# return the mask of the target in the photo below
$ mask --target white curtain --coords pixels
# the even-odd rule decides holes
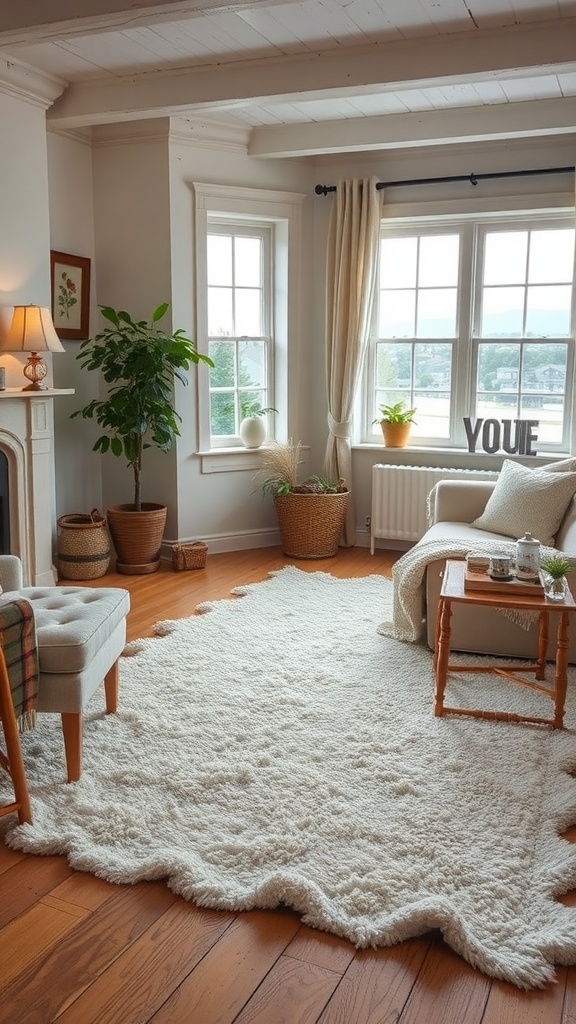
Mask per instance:
[[[343,478],[351,487],[351,421],[353,406],[369,335],[370,318],[376,283],[376,270],[381,208],[381,193],[376,188],[377,177],[340,181],[338,185],[330,222],[327,253],[326,322],[328,417],[329,434],[324,465],[324,475],[336,480]],[[355,542],[355,519],[353,503],[351,501],[344,533],[344,543],[349,546]]]

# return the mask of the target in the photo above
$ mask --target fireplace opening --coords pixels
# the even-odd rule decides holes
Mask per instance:
[[[8,459],[4,452],[0,452],[0,554],[10,554],[10,528],[9,505],[9,486]]]

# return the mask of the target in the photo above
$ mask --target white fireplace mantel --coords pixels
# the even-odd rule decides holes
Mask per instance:
[[[24,391],[15,387],[0,391],[0,449],[6,456],[8,463],[10,542],[11,553],[19,556],[23,564],[24,578],[28,585],[54,585],[56,578],[52,555],[56,527],[55,518],[55,474],[54,451],[53,399],[58,396],[74,394],[74,389],[45,389],[37,391]]]

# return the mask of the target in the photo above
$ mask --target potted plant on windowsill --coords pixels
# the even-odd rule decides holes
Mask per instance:
[[[405,447],[407,443],[416,410],[415,408],[405,408],[404,400],[393,405],[379,405],[380,415],[372,422],[380,424],[383,434],[385,447]]]
[[[256,401],[247,406],[243,409],[244,417],[240,423],[239,432],[240,438],[245,448],[259,448],[266,439],[266,416],[270,413],[278,413],[277,409],[273,407],[261,407]]]
[[[201,361],[211,366],[213,361],[197,352],[196,343],[186,337],[182,329],[169,333],[156,326],[170,307],[167,302],[154,309],[149,322],[133,320],[127,312],[106,306],[101,308],[102,315],[110,324],[92,339],[83,342],[77,357],[84,369],[100,371],[109,389],[105,400],[94,399],[71,415],[95,420],[104,430],[93,445],[93,450],[125,458],[133,476],[133,502],[107,508],[107,520],[117,554],[117,570],[128,575],[155,572],[160,566],[159,557],[167,510],[165,505],[142,501],[141,493],[143,452],[153,447],[168,453],[179,433],[180,417],[174,408],[174,376],[187,385],[188,379],[183,372]]]
[[[337,554],[339,542],[346,518],[350,492],[343,480],[336,482],[312,475],[302,482],[298,482],[298,468],[302,461],[301,457],[302,447],[301,442],[295,443],[291,440],[286,443],[273,442],[263,451],[260,475],[265,476],[262,485],[263,493],[273,497],[284,554],[295,558],[310,559],[331,557]]]

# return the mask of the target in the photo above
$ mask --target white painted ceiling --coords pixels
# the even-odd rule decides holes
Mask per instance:
[[[0,7],[0,62],[5,75],[13,64],[21,75],[39,73],[58,80],[52,87],[60,94],[46,114],[52,127],[72,128],[169,114],[242,132],[251,153],[264,156],[309,155],[576,132],[576,0],[249,0],[206,0],[167,2],[148,0],[2,0]]]

